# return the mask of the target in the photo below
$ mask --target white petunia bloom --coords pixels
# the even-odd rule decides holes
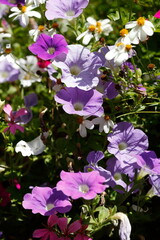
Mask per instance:
[[[108,133],[111,127],[112,129],[114,126],[114,125],[113,121],[108,117],[110,116],[105,115],[107,116],[103,116],[95,118],[92,120],[93,124],[99,124],[99,132],[105,131],[103,132]]]
[[[87,129],[88,129],[92,130],[94,127],[94,125],[92,121],[88,120],[87,121],[87,117],[80,117],[79,116],[78,121],[80,124],[78,130],[81,137],[86,137],[87,135]]]
[[[22,27],[26,27],[29,23],[29,17],[34,17],[41,18],[41,14],[40,13],[36,11],[32,11],[36,6],[31,5],[27,5],[27,3],[26,1],[26,5],[23,6],[21,5],[17,7],[12,7],[11,10],[13,13],[9,15],[9,18],[14,17],[13,20],[19,20]]]
[[[16,153],[21,152],[24,157],[27,156],[34,155],[38,155],[40,154],[45,150],[46,146],[43,142],[41,138],[43,137],[47,138],[48,134],[48,132],[44,132],[43,135],[42,135],[42,134],[31,141],[30,142],[26,142],[22,140],[17,143],[15,149]]]
[[[144,17],[140,17],[136,20],[138,21],[132,21],[128,22],[125,26],[126,29],[132,29],[129,33],[129,38],[130,38],[132,43],[134,44],[138,44],[140,40],[141,42],[142,40],[142,42],[147,40],[148,36],[152,36],[154,32],[154,25],[149,21],[147,19],[146,21]]]
[[[98,41],[102,33],[107,36],[109,35],[109,34],[113,29],[111,25],[110,24],[110,20],[108,19],[101,20],[97,21],[93,18],[92,17],[88,17],[87,19],[87,23],[86,25],[88,29],[84,32],[79,35],[76,39],[77,41],[83,38],[82,43],[85,45],[87,45],[93,37]]]
[[[120,223],[119,235],[121,240],[130,240],[131,229],[131,225],[129,220],[126,214],[125,214],[121,212],[118,212],[112,216],[113,221],[114,220],[118,220],[122,221]]]
[[[132,48],[134,47],[132,46],[130,41],[129,38],[127,38],[122,41],[124,42],[116,42],[114,46],[105,56],[106,60],[107,60],[111,61],[110,60],[114,59],[114,63],[118,66],[119,66],[124,62],[128,60],[128,58],[129,58],[135,54],[135,53]]]

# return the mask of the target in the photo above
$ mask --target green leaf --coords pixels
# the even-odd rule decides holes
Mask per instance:
[[[109,209],[108,209],[103,206],[99,207],[100,209],[98,217],[99,222],[101,223],[105,221],[105,219],[107,219],[108,218],[110,214]]]

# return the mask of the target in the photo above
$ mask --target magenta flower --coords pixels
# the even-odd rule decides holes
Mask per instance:
[[[89,1],[90,0],[48,0],[46,4],[46,8],[47,10],[45,14],[47,19],[50,20],[58,18],[61,18],[71,20],[74,18],[78,17],[82,12],[84,8],[88,5]]]
[[[0,206],[4,207],[5,206],[10,202],[10,192],[9,194],[0,182]]]
[[[59,219],[58,218],[56,215],[52,215],[48,217],[47,224],[48,225],[46,229],[38,229],[33,232],[33,238],[41,238],[41,240],[48,240],[46,239],[53,240],[57,240],[59,239],[57,235],[53,232],[52,227],[56,224],[57,224]]]
[[[25,209],[32,209],[32,213],[37,214],[35,213],[39,213],[42,215],[48,216],[53,214],[57,212],[64,213],[69,212],[72,206],[67,196],[62,193],[64,192],[59,191],[58,192],[56,188],[44,187],[34,187],[32,191],[32,193],[29,193],[25,194],[24,199],[22,204]]]
[[[154,17],[156,18],[160,18],[160,9],[159,11],[155,13]]]
[[[12,111],[12,109],[11,105],[7,104],[3,107],[4,112],[8,115],[6,120],[8,123],[9,127],[5,128],[4,131],[5,132],[9,130],[12,134],[15,134],[16,132],[16,130],[18,130],[22,132],[24,132],[24,127],[23,127],[19,125],[18,126],[19,121],[19,117],[26,115],[28,112],[25,108],[21,108],[21,109],[15,112]]]
[[[100,175],[98,171],[86,172],[88,173],[78,172],[79,173],[61,171],[61,172],[60,176],[62,180],[57,183],[57,190],[61,190],[65,195],[69,196],[73,199],[83,198],[89,200],[89,199],[93,199],[97,194],[97,193],[101,193],[105,190],[106,186],[102,184],[105,182],[105,178],[101,176]]]
[[[100,93],[96,90],[92,90],[86,91],[76,88],[68,88],[66,87],[65,89],[61,89],[55,96],[55,101],[64,105],[63,106],[64,111],[68,113],[69,114],[76,114],[82,116],[92,116],[92,115],[96,116],[100,116],[102,115],[104,111],[102,106],[103,102],[102,94]]]
[[[29,46],[29,50],[34,54],[38,56],[40,58],[44,60],[47,60],[54,59],[54,58],[62,53],[68,53],[67,44],[66,40],[65,39],[62,35],[58,34],[56,34],[52,37],[48,35],[44,34],[40,34],[40,35],[36,42]]]

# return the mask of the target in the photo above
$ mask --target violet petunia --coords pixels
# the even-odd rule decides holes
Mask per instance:
[[[20,71],[19,70],[14,68],[11,63],[9,63],[7,59],[0,61],[0,83],[7,82],[11,82],[17,80],[20,73]]]
[[[83,198],[88,200],[92,199],[96,197],[97,193],[101,193],[105,190],[106,186],[106,185],[102,184],[105,182],[105,178],[101,176],[100,175],[98,171],[86,172],[88,173],[78,172],[79,173],[61,171],[60,178],[61,176],[61,182],[60,180],[57,184],[57,190],[61,190],[65,195],[69,196],[73,199]]]
[[[77,44],[78,45],[68,45],[68,53],[64,59],[57,57],[54,59],[53,63],[54,65],[62,70],[62,74],[61,81],[66,84],[67,87],[78,87],[79,89],[86,90],[86,91],[92,89],[92,88],[97,86],[99,81],[99,73],[100,75],[99,69],[102,65],[102,61],[101,60],[97,55],[81,45]]]
[[[63,192],[56,189],[57,188],[43,187],[35,187],[32,189],[32,193],[29,193],[25,194],[22,205],[26,209],[32,209],[32,213],[37,214],[35,213],[40,213],[41,215],[48,216],[53,214],[57,212],[64,213],[69,212],[72,206],[72,205],[69,200],[69,199]]]
[[[65,89],[61,89],[55,96],[55,101],[64,105],[63,106],[64,111],[68,113],[69,114],[76,114],[82,116],[100,116],[103,114],[103,110],[104,111],[102,106],[103,102],[102,94],[95,90],[92,90],[86,91],[76,88],[68,88],[66,87]]]
[[[46,18],[49,20],[56,19],[56,18],[60,18],[64,19],[71,20],[74,18],[78,17],[82,12],[84,8],[86,8],[89,2],[89,0],[53,0],[48,0],[46,4],[46,8],[47,10],[45,13]]]
[[[29,50],[34,54],[38,56],[40,58],[44,60],[48,60],[53,59],[63,53],[64,53],[68,54],[67,43],[63,35],[57,34],[53,35],[53,37],[50,36],[42,33],[38,38],[37,41],[30,46],[29,45]]]
[[[114,154],[116,158],[117,158],[124,161],[123,162],[127,161],[132,159],[133,162],[136,162],[136,159],[134,157],[134,155],[140,154],[146,150],[147,150],[148,146],[148,138],[147,136],[142,130],[138,129],[134,129],[133,125],[131,123],[127,122],[120,122],[115,125],[115,126],[112,133],[108,134],[108,141],[110,142],[108,146],[108,151],[112,154]]]

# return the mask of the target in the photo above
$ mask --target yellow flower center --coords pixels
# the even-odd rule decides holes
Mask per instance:
[[[94,32],[96,30],[96,26],[92,25],[91,24],[88,28],[90,32]]]
[[[124,28],[125,29],[122,29],[119,33],[121,37],[125,37],[128,33],[128,30]]]
[[[139,26],[143,26],[145,23],[145,18],[144,17],[140,17],[137,19],[137,23]]]
[[[118,47],[124,45],[124,43],[120,42],[115,45]]]
[[[105,115],[104,118],[106,121],[110,119],[111,118],[107,115]]]
[[[100,33],[102,32],[102,24],[99,22],[96,23],[96,28],[99,34]]]
[[[20,12],[25,13],[27,9],[27,6],[23,6],[20,4],[19,3],[18,8],[22,11]]]
[[[38,28],[39,31],[43,32],[45,28],[43,25],[39,25]]]
[[[132,49],[132,45],[126,45],[125,47],[127,51],[130,51]]]

